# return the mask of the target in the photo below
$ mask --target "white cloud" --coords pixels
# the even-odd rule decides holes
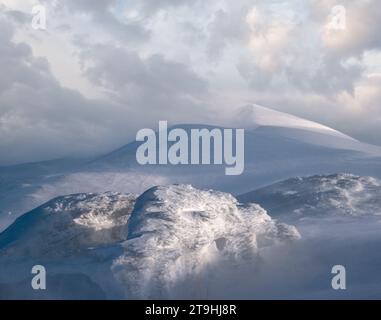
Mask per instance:
[[[276,0],[258,1],[242,0],[233,2],[225,0],[197,1],[129,1],[100,0],[40,1],[48,7],[48,29],[41,33],[30,28],[29,21],[33,1],[3,0],[1,8],[0,63],[4,72],[0,75],[0,149],[2,156],[0,163],[20,162],[80,153],[85,154],[110,150],[134,137],[135,130],[163,119],[175,122],[213,122],[228,116],[231,109],[251,101],[319,121],[376,144],[381,135],[379,74],[381,70],[380,29],[381,19],[380,0],[344,0],[340,2],[346,9],[346,30],[327,30],[326,26],[332,9],[337,3],[333,0]]]

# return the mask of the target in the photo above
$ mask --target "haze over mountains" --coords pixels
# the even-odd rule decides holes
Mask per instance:
[[[55,197],[66,194],[86,192],[104,192],[108,191],[134,193],[138,194],[153,186],[174,183],[188,183],[201,188],[211,188],[232,193],[238,195],[272,183],[295,176],[345,172],[365,176],[381,177],[381,147],[362,143],[335,130],[317,123],[255,105],[243,107],[226,127],[245,128],[245,172],[239,176],[225,176],[223,166],[199,165],[160,166],[162,165],[142,166],[136,163],[135,154],[138,143],[134,141],[108,154],[89,160],[59,160],[0,168],[0,191],[2,195],[0,202],[0,230],[6,226],[21,214]],[[186,130],[193,128],[213,128],[206,125],[178,125]]]
[[[381,207],[381,148],[360,142],[335,130],[316,123],[258,106],[247,106],[232,120],[237,128],[245,128],[245,172],[240,176],[224,176],[224,167],[215,165],[141,166],[135,161],[136,142],[132,142],[111,153],[93,159],[49,161],[1,168],[0,226],[4,230],[0,235],[0,298],[106,299],[145,298],[244,298],[375,298],[381,296],[381,277],[376,267],[381,263],[380,245]],[[49,288],[46,292],[36,292],[30,288],[30,265],[41,264],[47,267]],[[334,291],[331,286],[331,267],[344,264],[349,275],[347,291]],[[176,125],[188,131],[194,128],[213,128],[206,125]]]
[[[22,216],[0,235],[0,262],[2,269],[0,276],[0,298],[70,299],[189,298],[236,298],[308,299],[321,298],[377,298],[381,293],[381,279],[377,267],[381,259],[379,248],[381,243],[379,209],[376,202],[371,200],[372,206],[361,206],[361,202],[347,210],[348,205],[340,196],[347,190],[360,194],[370,190],[380,192],[380,182],[370,178],[362,178],[349,175],[319,176],[295,180],[291,179],[263,190],[254,191],[239,202],[229,194],[217,191],[196,189],[189,185],[162,186],[151,188],[137,198],[128,194],[81,194],[58,197]],[[30,286],[29,267],[36,264],[43,265],[48,269],[48,291],[33,291]],[[331,267],[338,264],[344,265],[348,273],[348,291],[335,291],[330,287]],[[272,210],[267,211],[251,200],[257,201],[267,208],[273,206]],[[283,196],[287,198],[283,202],[278,199]],[[318,186],[326,186],[324,191]]]
[[[82,194],[60,197],[22,216],[10,227],[0,235],[0,261],[3,271],[0,276],[0,298],[9,298],[9,294],[1,290],[10,287],[17,297],[38,297],[28,284],[26,270],[35,263],[43,264],[49,271],[50,276],[64,279],[65,289],[56,284],[40,297],[51,298],[98,298],[102,297],[135,298],[205,297],[207,290],[214,290],[219,281],[218,277],[209,280],[211,270],[219,266],[236,268],[248,262],[256,264],[260,263],[260,251],[264,248],[278,245],[299,239],[300,235],[294,227],[274,221],[259,205],[240,205],[233,196],[221,192],[196,190],[190,184],[152,188],[136,199],[132,195],[110,194]],[[182,287],[184,281],[190,281],[185,291]]]
[[[370,177],[361,177],[350,174],[333,174],[331,175],[319,175],[307,177],[299,177],[288,179],[260,189],[239,196],[238,199],[242,202],[252,202],[259,203],[265,208],[271,212],[273,216],[287,216],[288,218],[319,217],[328,215],[340,217],[346,216],[350,216],[354,217],[372,215],[381,215],[381,185],[380,180]]]

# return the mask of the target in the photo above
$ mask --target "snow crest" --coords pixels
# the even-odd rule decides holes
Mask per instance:
[[[271,219],[264,209],[255,204],[242,205],[230,194],[214,191],[204,191],[196,189],[189,185],[174,185],[163,187],[154,187],[147,191],[138,198],[128,224],[128,237],[124,244],[124,253],[114,261],[112,269],[117,279],[126,290],[127,298],[168,298],[173,286],[185,279],[192,280],[195,284],[202,273],[214,262],[239,264],[242,262],[256,260],[262,248],[300,238],[299,234],[295,227],[279,223]]]

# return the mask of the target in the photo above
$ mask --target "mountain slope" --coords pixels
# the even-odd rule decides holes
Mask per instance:
[[[149,189],[137,198],[118,194],[85,194],[60,197],[21,217],[0,236],[0,298],[29,299],[98,299],[147,298],[208,299],[351,299],[376,298],[381,294],[379,266],[381,261],[380,244],[380,183],[377,179],[344,174],[295,178],[259,190],[256,199],[266,207],[272,206],[274,212],[267,213],[260,205],[251,203],[242,204],[231,195],[223,192],[197,189],[188,185],[159,186]],[[331,267],[338,264],[345,266],[350,276],[347,291],[331,290]],[[44,291],[31,290],[31,266],[39,264],[46,266],[48,289]],[[243,201],[252,201],[256,193],[251,193],[249,199],[238,197]]]
[[[3,271],[0,275],[0,288],[12,288],[14,297],[65,298],[81,297],[86,298],[104,296],[110,298],[142,298],[146,297],[167,298],[172,295],[196,297],[203,296],[206,290],[213,295],[214,285],[212,279],[220,274],[222,266],[230,272],[234,272],[244,265],[260,267],[262,250],[287,244],[301,237],[295,227],[276,222],[258,205],[240,205],[232,195],[220,192],[198,190],[188,185],[158,186],[149,190],[138,198],[131,213],[134,198],[129,195],[111,194],[86,194],[66,196],[56,199],[24,215],[0,235],[0,263]],[[30,265],[44,264],[51,280],[47,292],[40,295],[30,290],[30,284],[27,280],[30,274]],[[60,278],[65,283],[64,290],[55,284]],[[186,279],[193,280],[184,287],[182,282]]]
[[[232,195],[214,191],[204,191],[198,190],[188,185],[178,185],[166,187],[156,187],[147,191],[138,198],[130,219],[128,228],[129,232],[128,239],[125,244],[125,253],[114,262],[113,269],[117,277],[126,289],[126,296],[134,298],[169,298],[178,284],[187,279],[189,294],[203,295],[202,292],[192,292],[193,290],[206,289],[202,279],[207,280],[204,273],[206,269],[216,267],[220,264],[227,265],[248,262],[255,263],[262,248],[300,238],[299,234],[294,227],[278,223],[270,218],[262,208],[255,204],[241,206]]]
[[[228,126],[201,124],[185,124],[175,125],[167,129],[179,128],[184,129],[190,136],[190,130],[204,128],[211,130],[215,128],[221,129],[228,128],[244,128],[247,134],[246,136],[247,150],[251,156],[254,151],[267,151],[263,145],[265,143],[255,143],[254,139],[259,138],[269,139],[273,138],[275,143],[280,139],[291,144],[299,142],[303,148],[303,144],[328,148],[358,152],[366,154],[370,156],[381,156],[381,147],[360,142],[353,138],[338,131],[318,123],[304,119],[257,105],[249,105],[242,108],[235,118],[231,121]],[[140,143],[132,142],[111,153],[94,160],[92,164],[96,166],[128,167],[132,167],[136,165],[135,156],[135,152]],[[283,152],[287,145],[283,146],[277,150]]]
[[[3,197],[0,201],[0,230],[5,227],[20,214],[33,208],[52,198],[63,194],[113,191],[125,193],[140,193],[153,186],[177,183],[188,183],[200,188],[212,188],[236,194],[242,194],[251,190],[282,180],[296,176],[302,176],[340,172],[346,172],[362,176],[371,176],[381,178],[381,148],[362,143],[335,130],[307,120],[254,105],[245,107],[231,121],[228,127],[245,128],[245,172],[239,176],[225,176],[225,165],[192,165],[164,166],[160,165],[142,166],[136,163],[135,154],[138,143],[132,142],[117,150],[85,164],[81,164],[69,172],[41,177],[36,180],[27,180],[28,187],[21,179],[10,188],[4,186],[1,191]],[[175,125],[189,132],[195,128],[216,128],[209,125]]]
[[[78,194],[59,197],[23,215],[14,222],[10,227],[0,234],[0,247],[1,255],[11,260],[26,257],[52,258],[69,256],[83,253],[82,251],[95,246],[105,245],[126,239],[125,226],[135,201],[135,196],[113,193],[106,193],[102,194]]]
[[[331,174],[292,178],[258,189],[237,197],[242,202],[247,202],[255,201],[269,211],[271,216],[281,221],[295,225],[302,236],[302,240],[298,246],[286,252],[273,253],[270,258],[268,273],[272,283],[279,283],[273,287],[265,280],[260,287],[268,293],[267,298],[315,299],[377,299],[381,293],[381,277],[379,270],[381,259],[380,247],[381,243],[380,228],[381,224],[381,184],[379,179],[357,176],[350,174]],[[347,272],[347,290],[332,290],[330,283],[333,276],[329,273],[334,265],[344,266]],[[264,298],[259,293],[253,297]]]
[[[334,174],[330,175],[322,175],[292,178],[242,195],[237,198],[242,202],[253,202],[258,203],[271,212],[275,216],[284,215],[291,217],[337,216],[352,216],[381,215],[381,182],[375,178],[367,177],[361,177],[349,174]]]

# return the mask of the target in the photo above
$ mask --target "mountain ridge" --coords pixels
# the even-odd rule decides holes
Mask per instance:
[[[220,128],[233,128],[232,124],[245,129],[245,170],[241,176],[227,177],[224,173],[224,166],[212,165],[184,165],[172,166],[158,165],[142,166],[136,163],[135,149],[139,144],[134,141],[114,151],[86,163],[82,163],[69,170],[56,169],[37,176],[17,176],[18,168],[14,174],[16,178],[12,180],[12,176],[0,176],[0,181],[13,181],[9,183],[0,184],[0,191],[2,195],[0,202],[0,231],[21,214],[59,195],[75,193],[104,192],[108,191],[139,194],[152,186],[179,183],[188,183],[200,188],[210,188],[232,193],[238,195],[275,182],[299,175],[303,176],[341,172],[347,172],[362,176],[370,175],[381,179],[381,148],[363,143],[322,125],[262,107],[255,106],[256,114],[263,126],[259,126],[249,116],[237,115],[238,119],[232,119],[231,124],[225,123]],[[215,126],[187,124],[189,125],[179,125],[188,129],[193,128],[214,128]],[[252,111],[253,108],[245,107]],[[292,120],[289,124],[288,119]]]

